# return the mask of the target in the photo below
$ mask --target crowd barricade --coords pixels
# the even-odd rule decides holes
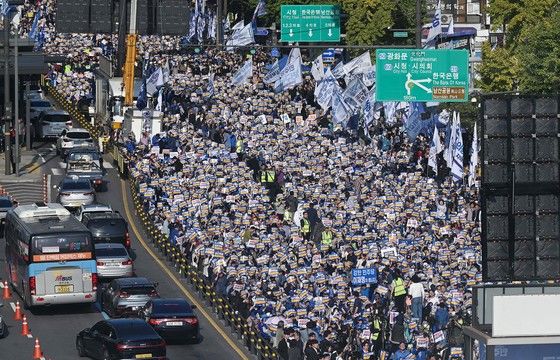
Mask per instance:
[[[212,286],[197,268],[191,265],[178,246],[172,245],[164,234],[150,220],[149,216],[144,210],[138,190],[137,180],[131,178],[129,184],[135,211],[151,241],[154,246],[173,266],[179,274],[189,282],[212,308],[219,318],[229,326],[248,349],[260,360],[275,360],[279,359],[277,352],[272,347],[269,341],[263,338],[256,327],[248,323],[247,319],[242,318],[239,314],[231,305],[227,299],[217,294]],[[59,92],[47,82],[44,82],[44,88],[48,94],[84,128],[88,130],[94,139],[98,139],[99,133],[76,108],[74,104],[69,101]],[[128,162],[118,146],[112,146],[112,152],[113,160],[119,173],[123,178],[127,178],[128,172]]]
[[[43,86],[43,90],[57,103],[59,107],[68,112],[71,118],[77,122],[79,126],[89,131],[93,139],[97,140],[99,135],[99,130],[90,123],[82,113],[78,110],[76,106],[47,81],[42,80]]]
[[[225,322],[237,335],[246,347],[261,360],[269,360],[278,359],[278,355],[269,342],[261,337],[257,329],[240,316],[238,312],[232,307],[228,300],[217,294],[212,286],[204,277],[198,269],[192,265],[182,252],[178,246],[170,244],[167,238],[150,220],[144,209],[140,195],[138,193],[138,187],[135,179],[130,179],[129,183],[135,210],[154,246],[173,266],[179,274],[189,282],[212,308],[219,318]],[[123,157],[118,150],[114,150],[114,154],[121,158]]]

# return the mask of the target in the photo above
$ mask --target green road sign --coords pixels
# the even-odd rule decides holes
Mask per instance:
[[[376,53],[376,101],[416,101],[463,102],[468,100],[469,74],[468,51],[464,50],[430,49],[378,49]]]
[[[396,38],[407,38],[409,34],[408,33],[407,31],[394,31],[393,33],[393,37]]]
[[[340,42],[340,7],[336,5],[281,5],[281,42]]]

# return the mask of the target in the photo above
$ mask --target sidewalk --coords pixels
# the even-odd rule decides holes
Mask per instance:
[[[0,154],[0,190],[10,195],[21,204],[26,204],[44,200],[44,181],[41,169],[43,162],[42,158],[39,152],[35,149],[28,151],[23,148],[21,151],[21,155],[19,177],[15,174],[5,175],[5,153]]]
[[[39,168],[42,163],[40,156],[36,148],[29,151],[22,148],[21,152],[19,177],[15,174],[5,175],[5,154],[3,153],[0,154],[0,183],[3,181],[11,181],[18,180],[35,179],[41,177],[41,172]]]

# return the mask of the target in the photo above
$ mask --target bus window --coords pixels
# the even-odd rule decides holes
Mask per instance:
[[[91,259],[93,255],[93,247],[91,239],[88,234],[79,233],[75,234],[68,234],[46,235],[33,237],[31,253],[33,262],[52,261],[83,260],[86,259]]]

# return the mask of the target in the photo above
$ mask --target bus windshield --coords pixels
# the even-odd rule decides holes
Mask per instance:
[[[93,246],[91,238],[88,233],[69,233],[71,234],[57,233],[59,234],[35,236],[32,238],[31,251],[33,262],[58,261],[80,260],[91,259],[93,256]]]

